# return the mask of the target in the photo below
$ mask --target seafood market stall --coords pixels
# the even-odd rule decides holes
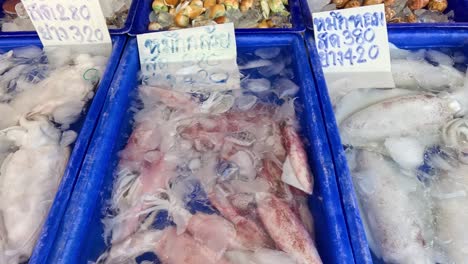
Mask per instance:
[[[468,0],[73,0],[2,0],[0,43],[0,264],[391,264],[468,264],[468,179],[468,117]]]

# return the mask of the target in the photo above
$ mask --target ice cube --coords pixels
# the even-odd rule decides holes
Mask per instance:
[[[263,92],[269,90],[271,87],[271,82],[268,80],[263,78],[261,79],[248,79],[243,82],[243,87],[250,90],[250,91],[257,92]]]
[[[454,59],[453,59],[449,56],[443,53],[436,50],[428,50],[426,53],[427,58],[431,61],[436,62],[439,64],[443,65],[450,66],[454,65]]]

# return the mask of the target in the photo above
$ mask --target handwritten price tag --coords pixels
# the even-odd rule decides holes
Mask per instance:
[[[35,27],[38,34],[44,46],[49,47],[69,45],[78,47],[82,49],[91,47],[101,49],[111,49],[111,41],[107,26],[98,0],[21,0]]]
[[[237,64],[237,53],[233,23],[223,24],[164,32],[160,32],[138,35],[137,38],[141,68],[144,82],[158,81],[163,80],[162,84],[170,86],[174,89],[190,92],[219,90],[238,89],[240,86],[240,76]]]
[[[324,73],[328,83],[338,83],[357,88],[394,87],[394,82],[391,73],[390,58],[387,31],[385,17],[384,4],[316,13],[313,14],[313,20],[315,40],[316,45]]]

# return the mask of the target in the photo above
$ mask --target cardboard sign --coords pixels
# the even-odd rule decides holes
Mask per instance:
[[[391,72],[390,57],[387,30],[385,18],[384,5],[377,5],[315,13],[313,15],[313,19],[315,42],[327,83],[344,85],[350,88],[390,88],[395,86]]]
[[[237,65],[237,53],[233,23],[169,31],[138,35],[137,37],[143,82],[159,85],[169,86],[173,89],[189,92],[236,89],[240,88],[240,74]]]
[[[100,54],[104,55],[110,53],[112,46],[109,32],[98,0],[21,0],[45,48],[46,47],[68,46],[79,52],[85,52],[93,54]]]

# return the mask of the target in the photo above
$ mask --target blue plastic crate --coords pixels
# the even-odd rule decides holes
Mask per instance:
[[[305,29],[302,14],[300,7],[300,0],[289,0],[289,4],[288,6],[291,16],[291,20],[292,28],[275,28],[261,29],[257,28],[245,29],[236,29],[236,33],[278,33],[299,32],[303,32]],[[149,20],[150,13],[152,12],[151,3],[152,5],[153,0],[139,0],[138,10],[137,13],[132,30],[130,31],[130,35],[134,35],[146,33],[153,32],[148,30]]]
[[[351,176],[337,126],[332,105],[328,94],[327,85],[321,67],[320,59],[316,50],[312,31],[306,31],[306,40],[310,55],[309,59],[313,67],[314,75],[320,102],[326,122],[327,133],[331,145],[331,149],[335,167],[335,171],[338,178],[337,182],[339,187],[344,208],[348,229],[356,263],[368,264],[375,263],[383,263],[371,253],[366,237],[359,210]],[[441,29],[436,31],[429,29],[420,29],[409,32],[406,30],[394,30],[389,33],[389,41],[400,48],[408,49],[433,48],[448,48],[462,50],[468,57],[468,29],[453,30],[445,29]]]
[[[388,29],[392,30],[395,29],[432,29],[455,28],[468,28],[468,0],[448,0],[448,6],[445,12],[446,13],[453,10],[455,14],[454,18],[455,22],[449,23],[391,23],[387,24]],[[312,15],[306,0],[300,0],[304,19],[304,23],[307,29],[313,30]]]
[[[110,90],[108,98],[81,171],[81,173],[60,229],[54,248],[48,263],[85,263],[89,260],[94,260],[105,251],[106,247],[104,240],[102,219],[105,214],[105,205],[111,194],[114,178],[114,170],[118,162],[117,153],[125,147],[132,128],[133,113],[129,111],[130,104],[135,99],[128,95],[134,94],[139,84],[138,75],[140,68],[136,39],[131,39],[128,43]],[[301,37],[295,34],[279,34],[275,35],[263,34],[237,34],[238,55],[244,54],[260,47],[280,47],[292,52],[295,81],[301,88],[299,98],[305,108],[300,120],[308,145],[307,150],[312,171],[315,176],[315,185],[314,194],[309,199],[310,208],[315,217],[316,239],[318,250],[324,263],[354,263],[336,183],[332,159],[318,102],[311,73],[306,56],[307,52]]]
[[[110,29],[109,31],[111,35],[121,35],[129,33],[132,28],[135,17],[135,15],[137,11],[138,3],[141,0],[133,0],[129,10],[127,19],[123,27],[118,29]],[[38,36],[36,31],[20,31],[4,32],[0,31],[0,38],[5,37],[34,37]],[[0,13],[0,20],[5,15],[3,11],[3,9]],[[1,6],[5,0],[0,0],[0,8]]]
[[[53,203],[43,226],[29,263],[44,263],[49,253],[55,239],[61,219],[65,211],[80,169],[93,132],[99,117],[112,79],[118,64],[124,47],[126,42],[126,37],[122,36],[112,36],[113,46],[113,53],[109,59],[107,68],[103,75],[92,102],[88,107],[87,115],[85,115],[76,123],[70,128],[79,133],[75,143],[72,145],[73,149],[66,169],[63,176]],[[21,38],[4,38],[0,39],[0,50],[3,52],[19,47],[33,45],[42,47],[40,40],[36,37],[25,37]]]

